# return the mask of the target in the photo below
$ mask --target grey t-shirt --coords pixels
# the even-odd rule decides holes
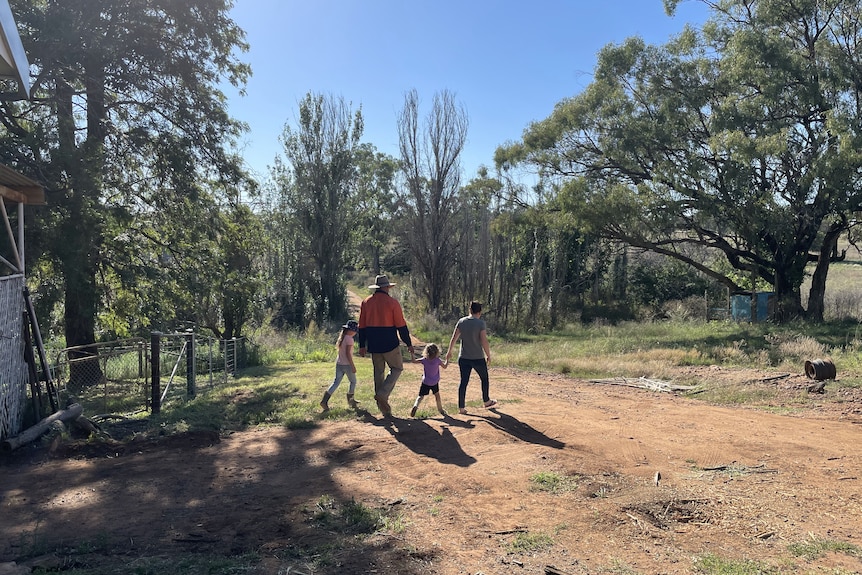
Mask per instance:
[[[460,318],[456,325],[461,334],[460,338],[461,344],[459,358],[474,360],[481,359],[485,359],[484,349],[483,349],[480,335],[483,330],[486,330],[486,324],[484,320],[470,316]]]

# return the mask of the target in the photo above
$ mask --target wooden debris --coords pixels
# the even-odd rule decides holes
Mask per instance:
[[[544,574],[547,575],[572,575],[572,574],[559,569],[553,566],[547,565],[544,569]]]
[[[644,389],[661,392],[689,391],[695,389],[695,386],[688,386],[676,385],[669,382],[642,377],[638,378],[620,378],[601,379],[587,380],[591,383],[616,385],[620,385]]]
[[[759,381],[764,383],[769,382],[775,381],[788,378],[792,375],[788,373],[787,374],[783,374],[769,377],[761,378]]]
[[[55,421],[69,421],[74,420],[81,416],[83,412],[83,407],[79,404],[75,403],[64,410],[60,410],[45,418],[40,422],[24,431],[18,436],[6,439],[2,443],[2,449],[5,451],[11,451],[21,446],[29,443],[37,439],[47,431]]]

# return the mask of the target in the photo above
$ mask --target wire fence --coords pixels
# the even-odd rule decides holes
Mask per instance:
[[[219,340],[190,333],[173,333],[169,334],[154,334],[150,340],[134,338],[67,348],[58,351],[52,366],[61,404],[80,403],[88,414],[104,414],[129,416],[148,411],[156,412],[177,402],[184,402],[195,397],[200,389],[210,389],[225,383],[244,367],[246,339],[242,338],[231,340]],[[152,369],[153,361],[158,361],[158,371]],[[159,387],[154,389],[154,381]]]
[[[24,275],[0,276],[0,439],[17,434],[22,424],[27,400],[26,383],[28,379],[28,370],[23,351],[24,300],[22,296],[24,283]]]

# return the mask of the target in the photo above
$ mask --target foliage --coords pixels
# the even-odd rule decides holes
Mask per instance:
[[[594,81],[580,94],[559,103],[550,117],[529,127],[522,142],[500,149],[496,159],[501,168],[528,162],[545,178],[563,182],[560,193],[568,211],[585,227],[628,244],[673,257],[735,291],[742,289],[735,279],[712,264],[722,259],[734,269],[772,284],[778,300],[777,316],[784,321],[802,315],[800,288],[809,259],[818,261],[809,298],[809,317],[821,320],[823,287],[837,238],[848,230],[860,200],[858,189],[862,156],[859,152],[858,63],[859,6],[849,2],[801,3],[732,0],[720,3],[707,2],[714,14],[701,33],[688,29],[666,46],[649,46],[636,37],[601,51]],[[690,247],[708,250],[712,259],[693,258]]]
[[[90,344],[99,336],[120,336],[182,320],[199,321],[193,301],[203,296],[194,290],[192,263],[217,268],[219,250],[213,247],[220,226],[207,226],[220,218],[223,204],[254,188],[240,168],[239,158],[230,151],[244,127],[227,116],[221,81],[241,87],[250,71],[234,54],[247,48],[242,31],[227,17],[230,4],[224,0],[195,0],[179,3],[136,2],[26,2],[13,0],[12,5],[33,70],[33,98],[27,102],[8,102],[1,108],[0,158],[46,186],[49,208],[37,210],[29,220],[30,258],[38,280],[49,280],[38,305],[44,319],[62,301],[65,342],[69,345]]]
[[[321,324],[330,321],[342,321],[347,309],[344,282],[344,271],[351,232],[351,201],[355,194],[356,172],[355,155],[363,129],[361,111],[353,113],[343,99],[308,93],[300,104],[297,128],[285,126],[282,138],[285,159],[277,161],[273,173],[276,186],[277,209],[283,229],[271,227],[281,249],[275,254],[283,271],[303,286],[292,294],[293,303],[282,294],[280,306],[309,306],[310,318]],[[292,323],[301,318],[292,313]]]
[[[369,269],[374,276],[382,273],[382,257],[392,238],[392,230],[395,211],[395,180],[399,165],[397,160],[391,156],[377,151],[373,144],[363,143],[356,149],[355,160],[357,174],[356,179],[355,212],[348,221],[352,234],[352,242],[360,259],[365,264],[362,269]],[[386,270],[395,271],[394,267],[386,266]]]
[[[627,291],[635,305],[649,306],[656,314],[667,301],[682,300],[690,296],[702,296],[716,285],[701,274],[677,260],[660,256],[641,258],[629,268],[629,276]],[[720,297],[725,294],[713,294],[713,297]]]
[[[456,101],[453,93],[445,90],[435,94],[431,109],[424,121],[420,121],[418,93],[414,90],[406,94],[404,106],[398,120],[399,142],[401,157],[401,169],[405,184],[399,195],[403,240],[409,248],[420,281],[418,285],[428,304],[428,309],[435,312],[445,306],[446,289],[451,272],[450,263],[457,247],[454,241],[459,207],[458,197],[460,185],[460,156],[466,141],[468,118],[465,110]]]

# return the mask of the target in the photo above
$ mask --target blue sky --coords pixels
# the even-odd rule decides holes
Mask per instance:
[[[382,152],[398,156],[397,118],[407,91],[417,89],[421,116],[427,114],[435,92],[450,90],[467,111],[470,125],[462,162],[465,183],[482,164],[492,168],[494,149],[507,142],[519,140],[529,123],[547,118],[558,101],[578,93],[590,82],[600,48],[638,35],[650,43],[663,44],[689,23],[700,25],[708,15],[705,5],[695,0],[682,1],[674,18],[665,15],[662,0],[541,0],[527,1],[450,0],[236,0],[231,16],[246,32],[250,50],[241,56],[254,71],[243,97],[228,90],[230,114],[251,126],[241,146],[250,169],[264,177],[281,149],[278,139],[286,122],[294,127],[299,102],[309,91],[344,98],[355,110],[361,105],[366,127],[362,140],[373,144]]]

